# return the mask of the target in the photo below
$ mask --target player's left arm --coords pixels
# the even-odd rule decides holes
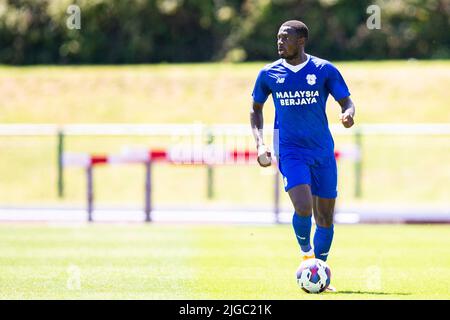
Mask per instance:
[[[341,106],[341,112],[340,119],[345,128],[349,128],[354,125],[355,107],[350,97],[350,93],[346,84],[341,74],[333,64],[329,63],[325,65],[325,68],[327,77],[326,82],[326,86],[330,93]]]
[[[350,97],[349,96],[338,100],[338,102],[341,107],[341,112],[340,119],[345,128],[349,128],[353,126],[354,122],[355,111],[355,107]]]

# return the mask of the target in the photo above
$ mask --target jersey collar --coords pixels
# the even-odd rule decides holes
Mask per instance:
[[[296,73],[302,69],[309,61],[310,59],[310,55],[306,54],[307,56],[307,60],[304,62],[298,65],[295,65],[295,66],[288,63],[287,63],[285,59],[282,59],[282,65],[295,73]]]

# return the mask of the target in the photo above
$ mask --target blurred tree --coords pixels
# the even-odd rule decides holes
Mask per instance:
[[[437,58],[450,58],[450,0],[218,0],[0,0],[0,62],[12,64],[57,63],[102,63],[189,62],[220,60],[234,61],[253,60],[271,60],[276,58],[275,42],[277,30],[283,21],[291,19],[302,19],[310,29],[308,52],[333,60],[350,59]],[[70,30],[65,23],[68,17],[67,9],[72,3],[81,7],[81,30]],[[381,29],[370,30],[366,24],[368,18],[367,7],[374,4],[381,8]]]

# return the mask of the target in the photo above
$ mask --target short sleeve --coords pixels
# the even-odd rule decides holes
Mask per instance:
[[[271,92],[270,88],[267,85],[265,79],[265,71],[264,69],[259,72],[252,94],[254,102],[260,103],[264,103],[267,99]]]
[[[344,98],[350,96],[349,90],[342,76],[338,70],[332,63],[327,65],[327,78],[326,85],[330,93],[336,101]]]

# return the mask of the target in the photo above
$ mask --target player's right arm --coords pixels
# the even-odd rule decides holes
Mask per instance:
[[[265,144],[264,143],[263,138],[263,126],[264,122],[263,117],[263,109],[264,103],[259,103],[255,101],[253,101],[252,107],[250,113],[250,119],[253,136],[254,136],[257,148],[261,145]]]
[[[255,140],[258,153],[257,160],[261,167],[266,167],[271,165],[271,154],[268,150],[264,143],[263,130],[263,126],[264,122],[263,117],[263,109],[264,103],[260,103],[253,101],[252,107],[250,113],[250,119],[252,131]]]
[[[250,113],[250,119],[253,136],[254,136],[258,153],[258,163],[263,167],[270,166],[271,162],[271,155],[264,143],[263,134],[263,107],[265,102],[267,98],[271,93],[270,89],[266,82],[265,70],[264,69],[259,72],[254,88],[252,95],[253,99],[252,107]]]

